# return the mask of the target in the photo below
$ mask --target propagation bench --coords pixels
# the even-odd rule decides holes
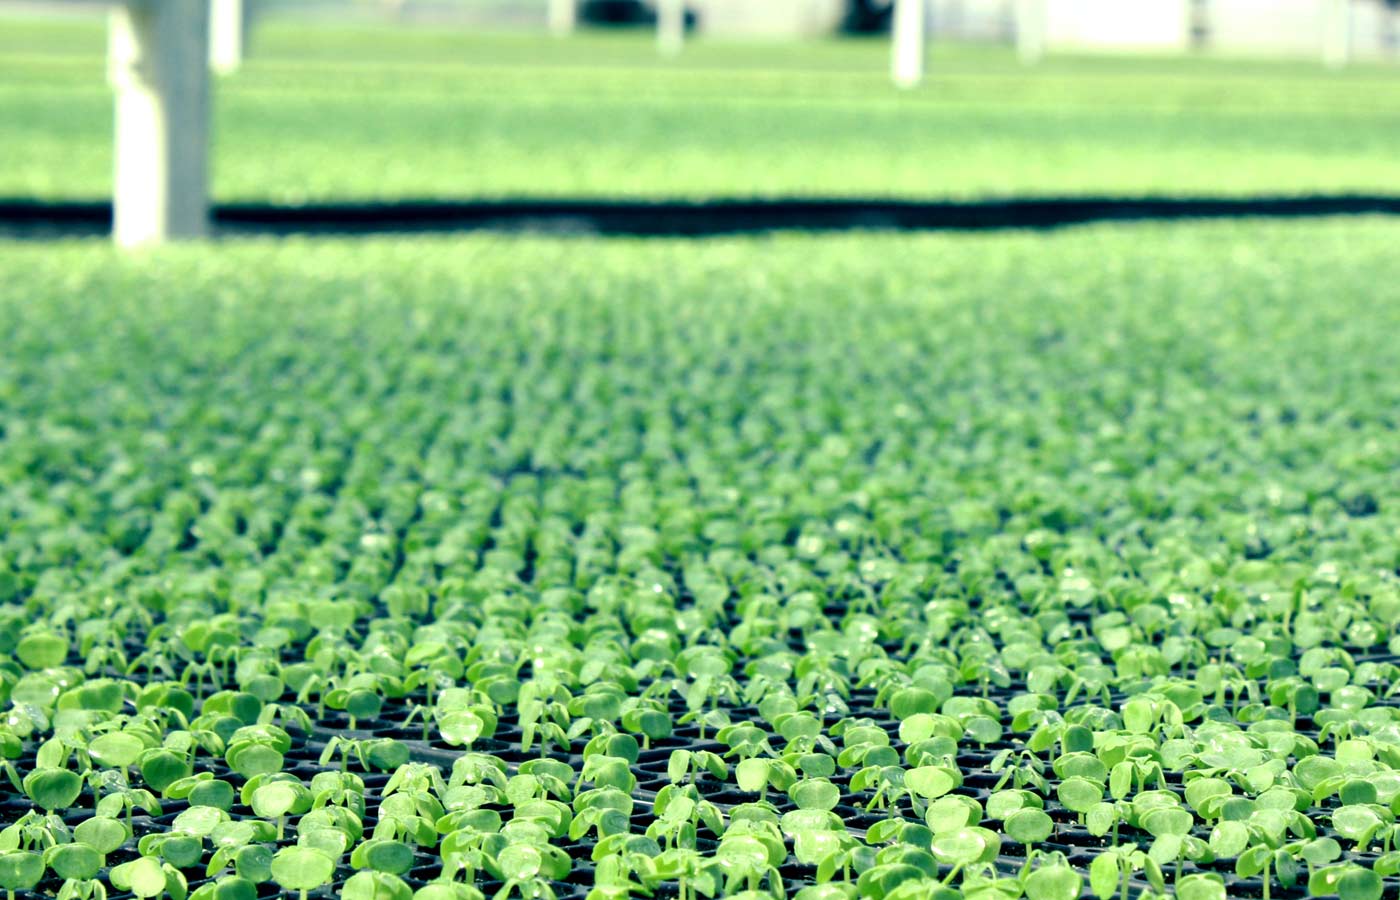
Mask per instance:
[[[113,237],[118,246],[129,247],[206,235],[209,221],[209,175],[210,69],[220,73],[232,72],[242,60],[248,21],[246,0],[109,0],[109,80],[115,91]],[[898,87],[915,88],[924,78],[930,20],[930,0],[894,0],[891,76]],[[1024,63],[1033,64],[1044,56],[1047,8],[1052,0],[1015,0],[1017,54]],[[1323,59],[1329,67],[1340,67],[1349,60],[1349,0],[1329,0]],[[663,55],[678,55],[684,42],[685,0],[657,0],[657,46]],[[549,0],[548,11],[550,30],[562,35],[571,32],[577,20],[577,0]],[[1203,8],[1210,0],[1195,0]]]

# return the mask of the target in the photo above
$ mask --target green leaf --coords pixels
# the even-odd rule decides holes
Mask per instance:
[[[74,829],[74,837],[76,841],[86,844],[101,854],[105,855],[113,852],[124,844],[128,837],[127,829],[124,823],[116,819],[98,816],[85,820]]]
[[[48,768],[34,770],[24,778],[23,783],[26,795],[36,804],[47,811],[56,811],[65,809],[74,803],[82,789],[82,779],[78,774],[66,769]]]
[[[191,766],[184,756],[162,749],[151,749],[143,752],[140,758],[140,767],[141,777],[151,790],[161,792],[180,779],[191,775]]]
[[[166,891],[167,881],[165,872],[158,859],[151,857],[143,857],[114,867],[110,871],[110,876],[113,886],[123,890],[128,890],[137,897],[144,898],[161,896]]]
[[[369,740],[366,745],[365,757],[368,764],[379,771],[391,771],[407,763],[410,758],[410,752],[407,746],[400,741],[388,738],[379,738]]]
[[[1242,853],[1248,845],[1249,839],[1248,829],[1243,823],[1235,821],[1226,821],[1218,823],[1213,829],[1209,841],[1209,845],[1212,851],[1217,857],[1226,858],[1236,857]]]
[[[297,804],[298,796],[297,789],[290,783],[278,781],[261,785],[253,793],[250,805],[257,816],[273,819],[286,815]]]
[[[1149,833],[1158,837],[1169,835],[1181,836],[1189,834],[1194,824],[1194,818],[1189,812],[1181,808],[1160,808],[1151,810],[1142,817],[1143,828]]]
[[[1237,875],[1248,878],[1260,874],[1270,860],[1272,852],[1268,847],[1255,846],[1249,848],[1238,856],[1235,867]]]
[[[380,871],[361,871],[352,876],[341,887],[338,893],[342,900],[409,900],[413,895],[412,890],[399,876]]]
[[[540,871],[543,865],[543,858],[539,850],[531,845],[511,845],[502,850],[497,857],[497,866],[506,879],[524,880],[535,877]]]
[[[1119,863],[1116,854],[1110,853],[1099,853],[1090,865],[1090,885],[1094,894],[1102,900],[1108,900],[1117,893],[1120,877]]]
[[[218,779],[213,779],[199,782],[191,787],[188,797],[191,807],[207,807],[227,812],[231,809],[237,794],[229,782]]]
[[[752,758],[741,761],[736,767],[736,780],[740,790],[750,793],[758,793],[767,787],[770,769],[769,761],[765,759]]]
[[[761,871],[768,865],[769,853],[765,844],[754,835],[741,833],[726,836],[720,843],[715,854],[716,859],[727,868],[748,872]]]
[[[275,749],[261,743],[244,742],[231,746],[225,758],[230,767],[245,778],[251,778],[260,774],[275,774],[281,771],[283,766],[283,755]]]
[[[1073,776],[1061,782],[1057,789],[1057,796],[1062,805],[1074,812],[1084,814],[1088,812],[1103,799],[1103,786],[1080,776]]]
[[[1342,851],[1340,844],[1335,840],[1329,837],[1321,837],[1308,842],[1301,848],[1300,856],[1312,866],[1319,866],[1326,865],[1340,858]]]
[[[1158,836],[1149,847],[1148,854],[1149,858],[1159,865],[1165,865],[1182,855],[1184,847],[1184,841],[1181,835],[1168,833]]]
[[[1100,837],[1108,833],[1112,828],[1114,823],[1118,818],[1118,811],[1116,806],[1109,802],[1100,802],[1093,805],[1086,814],[1086,828],[1092,834]]]
[[[921,713],[916,713],[902,720],[898,731],[900,739],[907,744],[913,744],[930,738],[936,733],[938,726],[938,720],[932,715]]]
[[[1028,793],[1020,790],[1001,790],[993,793],[986,800],[986,815],[992,819],[1005,820],[1010,814],[1028,805]]]
[[[334,875],[335,861],[321,851],[301,846],[290,846],[279,850],[272,859],[270,869],[273,880],[285,890],[296,891],[315,889],[329,882]]]
[[[1368,781],[1360,779],[1350,779],[1343,784],[1338,793],[1343,805],[1370,804],[1377,802],[1377,793],[1375,785]]]
[[[1151,731],[1156,722],[1158,713],[1157,704],[1152,700],[1145,698],[1136,698],[1125,703],[1122,709],[1123,727],[1130,732],[1146,734]]]
[[[229,821],[229,815],[221,809],[209,806],[193,806],[178,814],[172,825],[172,830],[205,837],[213,833],[214,829],[223,823]]]
[[[457,711],[445,714],[439,720],[438,725],[440,734],[446,743],[456,746],[469,746],[483,734],[484,722],[476,713],[469,711]]]
[[[1031,900],[1078,900],[1082,891],[1083,881],[1082,877],[1067,865],[1051,865],[1041,867],[1031,872],[1025,879],[1024,888],[1026,896]]]
[[[831,810],[838,804],[841,798],[841,791],[836,785],[824,780],[807,779],[794,783],[788,794],[799,809],[810,810]]]
[[[1110,772],[1109,785],[1109,793],[1116,799],[1122,799],[1126,797],[1131,789],[1134,770],[1134,765],[1131,761],[1125,760],[1113,766]]]
[[[668,779],[672,784],[681,782],[686,776],[689,771],[691,759],[691,751],[683,749],[673,750],[668,759],[667,772]]]
[[[365,854],[365,862],[368,867],[377,871],[401,876],[412,868],[414,857],[413,849],[403,842],[387,840],[376,840],[371,843]]]
[[[928,894],[925,885],[926,873],[916,866],[900,863],[891,863],[873,866],[860,874],[858,880],[859,895],[870,900],[881,900],[893,894],[902,884],[910,882],[915,883],[922,893]]]
[[[260,845],[251,845],[240,848],[233,856],[234,866],[237,875],[254,883],[262,883],[272,879],[272,870],[273,852],[269,847]],[[302,834],[303,840],[308,836]]]
[[[137,762],[145,748],[141,740],[132,735],[120,732],[109,732],[94,738],[87,747],[92,758],[103,766],[114,768],[126,768]]]
[[[360,719],[371,718],[378,715],[382,708],[383,701],[379,694],[373,691],[360,689],[350,691],[346,700],[345,710],[348,715]]]
[[[235,875],[228,875],[220,878],[199,888],[196,892],[190,895],[189,900],[257,900],[257,886],[253,882]],[[200,891],[208,890],[207,894],[201,895]]]
[[[1165,890],[1165,877],[1161,866],[1148,854],[1142,861],[1142,871],[1150,886],[1156,891],[1161,892]]]
[[[56,874],[65,879],[86,880],[95,877],[103,865],[103,855],[92,847],[84,843],[73,843],[50,848],[45,855],[45,862]]]
[[[68,653],[68,640],[51,632],[31,634],[21,639],[15,649],[16,655],[25,666],[31,670],[51,668],[62,665]]]
[[[1007,835],[1019,843],[1026,845],[1035,844],[1048,839],[1054,830],[1054,823],[1048,814],[1041,810],[1032,808],[1017,810],[1004,820],[1004,829]]]
[[[1340,900],[1379,900],[1383,892],[1383,882],[1380,876],[1370,870],[1357,866],[1349,866],[1337,881],[1336,890]]]
[[[799,862],[808,865],[817,865],[823,859],[840,850],[842,842],[841,836],[834,832],[830,831],[799,829],[788,829],[785,823],[785,830],[793,830],[794,854]]]
[[[636,729],[652,740],[659,740],[671,736],[674,731],[670,717],[665,713],[655,710],[642,710],[636,718]]]
[[[911,792],[927,799],[934,799],[942,796],[957,787],[959,780],[948,768],[940,766],[923,766],[906,771],[904,777],[905,785]]]
[[[989,845],[982,835],[971,829],[964,828],[956,831],[935,835],[930,844],[929,850],[939,862],[950,865],[967,865],[977,861]]]
[[[988,716],[971,716],[964,723],[966,737],[976,743],[984,745],[995,742],[1002,737],[1002,728],[998,721]]]
[[[1344,837],[1359,842],[1369,841],[1372,835],[1384,823],[1378,814],[1368,806],[1342,806],[1332,813],[1332,823],[1337,832]]]
[[[1094,740],[1093,731],[1083,725],[1071,724],[1065,726],[1061,734],[1061,741],[1064,753],[1079,752],[1092,752]]]
[[[937,695],[927,689],[918,687],[906,687],[895,692],[890,698],[889,709],[894,718],[903,721],[919,714],[932,714],[937,713],[941,704]]]
[[[0,853],[0,888],[9,891],[27,891],[37,885],[42,878],[45,870],[44,860],[39,854],[16,850]]]
[[[159,844],[159,853],[162,858],[177,868],[190,868],[197,864],[203,855],[203,846],[202,841],[199,837],[191,835],[172,834]]]
[[[891,818],[882,820],[871,825],[867,831],[867,841],[873,845],[888,843],[898,840],[900,835],[907,827],[906,821],[901,818]]]
[[[482,900],[482,894],[471,886],[459,883],[432,882],[417,889],[412,896],[412,900]]]
[[[1185,793],[1186,802],[1198,812],[1202,811],[1203,804],[1214,797],[1227,796],[1233,792],[1229,782],[1220,778],[1209,777],[1196,779],[1186,784]]]
[[[1336,894],[1343,900],[1377,900],[1383,893],[1383,880],[1374,872],[1354,864],[1345,864],[1318,869],[1312,872],[1308,885],[1308,891],[1313,896]]]
[[[1227,900],[1226,889],[1222,878],[1218,875],[1211,873],[1207,874],[1196,874],[1185,876],[1176,884],[1175,889],[1176,900]]]
[[[798,767],[804,775],[810,778],[826,778],[835,774],[836,766],[835,760],[830,756],[824,753],[811,753],[802,755],[798,762]]]
[[[925,819],[933,833],[940,833],[951,831],[978,824],[977,819],[979,812],[974,801],[968,802],[970,798],[948,795],[932,802],[926,812]]]

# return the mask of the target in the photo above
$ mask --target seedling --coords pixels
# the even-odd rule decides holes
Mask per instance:
[[[323,852],[306,846],[290,846],[279,850],[271,861],[271,873],[273,878],[283,889],[296,892],[304,900],[308,892],[330,882],[335,872],[335,861]]]

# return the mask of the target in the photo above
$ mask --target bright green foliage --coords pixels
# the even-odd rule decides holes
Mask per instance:
[[[274,891],[395,900],[545,899],[586,885],[594,897],[1060,900],[1153,896],[1221,900],[1227,874],[1262,894],[1376,900],[1400,885],[1400,673],[1395,335],[1400,333],[1400,225],[1354,222],[1103,227],[1040,235],[771,237],[683,242],[509,237],[223,243],[118,257],[101,244],[0,245],[0,574],[0,779],[12,817],[0,825],[0,890],[244,900]]]
[[[925,88],[900,93],[889,84],[887,41],[749,42],[696,41],[679,60],[658,60],[650,34],[584,36],[563,43],[544,35],[509,35],[443,28],[314,27],[270,20],[260,24],[248,64],[214,88],[214,192],[222,199],[296,204],[308,200],[517,197],[727,197],[824,195],[939,198],[1061,195],[1395,193],[1400,187],[1392,151],[1400,87],[1387,68],[1359,65],[1342,72],[1326,72],[1315,62],[1054,57],[1028,70],[1006,49],[940,45]],[[106,198],[111,184],[111,94],[105,83],[101,21],[56,25],[0,21],[0,64],[8,134],[0,196]]]
[[[279,851],[273,859],[271,867],[273,879],[286,890],[303,891],[316,888],[330,881],[334,873],[335,863],[331,857],[318,850],[298,846],[285,848]]]

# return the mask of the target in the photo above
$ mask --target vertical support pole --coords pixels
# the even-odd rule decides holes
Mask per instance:
[[[925,73],[927,30],[927,0],[895,0],[892,27],[892,75],[895,86],[906,89],[916,87],[922,82]]]
[[[109,23],[109,77],[115,92],[114,240],[126,247],[205,235],[208,221],[208,132],[209,128],[208,5],[204,0],[127,0],[112,7]]]
[[[248,0],[210,0],[210,67],[217,74],[231,74],[241,66],[245,54],[249,19]]]
[[[1212,27],[1212,0],[1191,0],[1189,12],[1189,43],[1192,50],[1201,51],[1210,47]]]
[[[657,28],[657,44],[659,53],[663,56],[672,57],[679,55],[683,48],[685,37],[685,0],[656,0]]]
[[[548,26],[551,33],[557,36],[567,36],[575,30],[577,23],[577,0],[548,0]]]
[[[1323,47],[1323,62],[1327,68],[1335,70],[1343,68],[1351,61],[1351,0],[1324,0]]]
[[[1018,58],[1023,65],[1035,65],[1043,59],[1045,51],[1046,7],[1047,0],[1016,0],[1015,14],[1016,43]]]
[[[1389,2],[1383,2],[1381,13],[1381,41],[1383,57],[1389,61],[1395,61],[1400,55],[1400,4]]]

